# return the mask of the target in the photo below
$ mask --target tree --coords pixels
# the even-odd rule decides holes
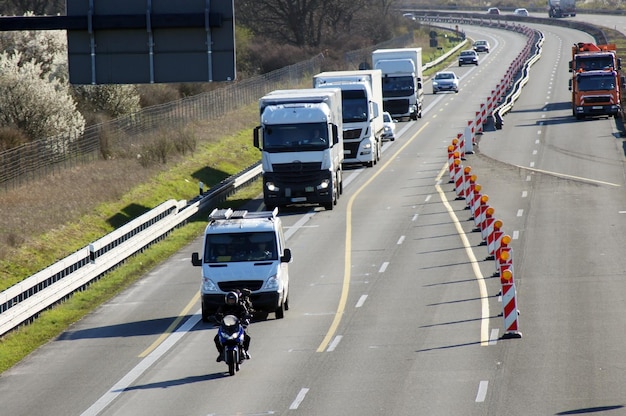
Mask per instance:
[[[25,61],[20,53],[11,53],[3,52],[0,56],[0,126],[7,127],[15,127],[22,131],[32,140],[55,136],[60,134],[76,136],[84,130],[85,122],[69,92],[69,86],[56,79],[45,79],[42,65],[33,60]]]
[[[78,97],[81,104],[83,113],[89,112],[98,113],[104,113],[113,118],[127,114],[131,114],[140,110],[140,97],[136,85],[109,84],[111,85],[82,85],[74,87],[74,92]]]
[[[259,35],[300,47],[309,46],[320,46],[329,34],[334,21],[337,28],[337,19],[342,20],[358,10],[358,5],[369,0],[242,0],[236,2],[236,15],[239,22]]]

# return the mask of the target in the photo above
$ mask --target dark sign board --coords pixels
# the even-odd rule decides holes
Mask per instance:
[[[234,0],[67,0],[67,20],[73,23],[67,27],[70,83],[75,84],[126,84],[231,81],[235,79]]]

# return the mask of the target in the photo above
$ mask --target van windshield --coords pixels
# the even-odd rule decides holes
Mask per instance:
[[[205,263],[216,263],[239,262],[277,260],[278,256],[275,235],[273,232],[251,232],[247,233],[234,233],[212,234],[206,235],[204,259]]]

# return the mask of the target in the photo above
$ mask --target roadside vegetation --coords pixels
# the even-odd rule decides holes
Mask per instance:
[[[108,159],[66,170],[18,189],[0,192],[0,291],[46,267],[168,199],[192,199],[199,190],[193,174],[209,167],[212,175],[204,182],[210,186],[256,162],[260,154],[252,145],[252,128],[258,124],[258,106],[254,104],[214,122],[194,124],[179,132],[164,132],[164,138],[184,134],[194,145],[186,152],[174,153],[162,163],[143,164],[136,159]],[[128,261],[121,267],[57,307],[45,312],[34,322],[0,338],[0,372],[9,368],[35,349],[52,339],[86,314],[130,285],[152,268],[196,238],[207,223],[200,217],[172,233],[168,239]],[[368,46],[413,30],[417,46],[423,46],[425,57],[434,58],[452,46],[441,42],[442,50],[425,47],[429,42],[429,29],[409,21],[393,10],[398,4],[393,1],[382,1],[390,18],[388,27],[379,27],[353,35],[338,35],[342,26],[322,30],[326,37],[316,38],[317,30],[303,38],[277,44],[276,38],[295,35],[275,33],[259,39],[254,25],[237,29],[238,66],[244,77],[278,68],[323,51],[329,56],[329,70],[337,69],[344,51]],[[121,88],[79,88],[72,90],[70,96],[77,100],[74,109],[63,111],[89,124],[134,111],[138,108],[170,101],[220,86],[194,85],[125,86]],[[29,122],[23,130],[15,119],[7,123],[0,117],[0,151],[28,140],[35,140],[37,136],[27,130]],[[45,65],[45,60],[22,60],[10,67],[17,74],[31,61],[31,76],[61,72],[62,66]],[[261,184],[255,183],[230,199],[224,206],[236,207],[259,195]],[[348,11],[353,11],[349,6],[362,6],[370,1],[336,1]],[[4,7],[24,1],[0,1],[0,11],[8,15]],[[351,25],[358,26],[367,21],[366,16],[358,14]],[[18,43],[2,37],[0,45],[15,47]],[[258,11],[264,3],[269,8],[271,1],[254,1]],[[4,50],[5,62],[17,58]],[[0,89],[7,70],[0,69]],[[245,7],[247,2],[236,1],[237,7]],[[369,8],[370,16],[382,11]],[[59,2],[31,2],[49,5]],[[46,43],[23,41],[29,45]],[[336,12],[345,19],[351,16]]]

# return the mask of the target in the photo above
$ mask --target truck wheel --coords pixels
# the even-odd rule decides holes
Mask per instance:
[[[342,195],[343,193],[343,184],[341,172],[340,171],[337,175],[338,184],[339,194]]]

